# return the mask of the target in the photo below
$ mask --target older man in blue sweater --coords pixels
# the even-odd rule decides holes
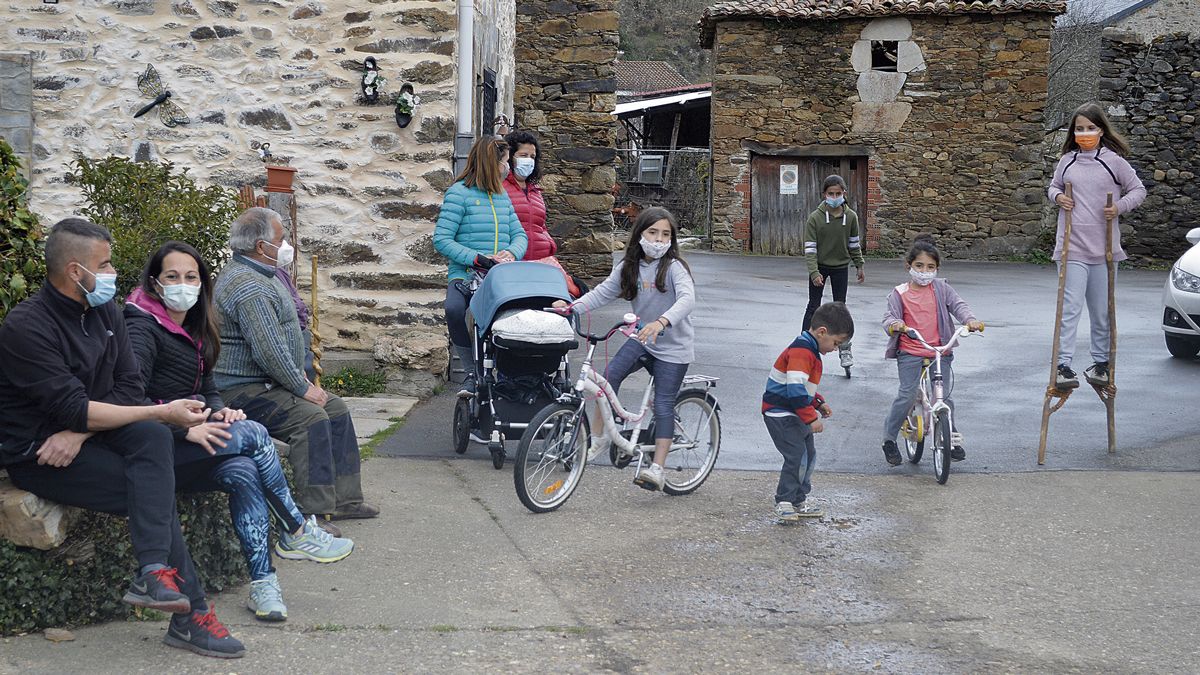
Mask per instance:
[[[352,420],[344,401],[311,383],[304,373],[306,345],[291,294],[275,275],[276,268],[290,265],[295,251],[285,240],[281,217],[269,208],[249,208],[233,222],[229,242],[235,256],[220,273],[214,295],[221,322],[221,352],[213,372],[216,383],[229,407],[238,408],[289,445],[296,502],[304,514],[316,514],[332,519],[376,517],[380,510],[363,501],[360,477],[360,456]]]

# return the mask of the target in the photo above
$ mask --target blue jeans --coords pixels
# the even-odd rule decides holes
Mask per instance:
[[[789,502],[796,506],[803,503],[811,490],[811,478],[815,464],[815,452],[814,435],[811,427],[795,415],[771,416],[764,415],[764,421],[768,431],[777,449],[784,458],[775,496],[775,502]]]
[[[269,541],[272,518],[283,529],[291,533],[303,526],[303,517],[294,502],[279,461],[274,444],[265,427],[251,420],[236,421],[228,430],[232,436],[214,457],[200,446],[188,441],[176,441],[176,487],[182,491],[222,491],[229,494],[230,514],[253,580],[263,579],[275,571],[271,563]]]
[[[653,407],[655,423],[654,439],[673,439],[675,423],[674,410],[676,399],[689,364],[671,363],[657,359],[648,353],[640,342],[631,338],[618,351],[609,364],[604,375],[611,385],[614,392],[618,394],[621,382],[633,372],[642,367],[638,362],[643,355],[650,360],[649,370],[654,379],[654,396]]]

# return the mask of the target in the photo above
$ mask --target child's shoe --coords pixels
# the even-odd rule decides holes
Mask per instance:
[[[276,574],[272,573],[263,579],[250,582],[250,593],[247,603],[248,609],[255,613],[256,618],[263,621],[287,621],[287,609],[282,599],[282,594]]]
[[[952,446],[950,455],[952,461],[960,461],[965,460],[966,456],[965,450],[963,447],[963,435],[956,431],[951,433],[951,444]]]
[[[896,443],[892,440],[883,441],[882,449],[887,463],[893,466],[897,466],[902,463],[902,459]]]
[[[802,502],[794,509],[799,518],[820,518],[824,516],[824,512],[818,506]]]
[[[1057,373],[1055,385],[1058,390],[1064,390],[1078,388],[1079,382],[1076,374],[1067,364],[1060,364],[1057,369]]]
[[[655,463],[651,463],[646,467],[641,469],[635,477],[633,482],[638,486],[651,491],[661,490],[665,481],[663,471],[663,467]]]
[[[284,532],[279,535],[275,549],[276,555],[282,558],[300,560],[306,559],[321,563],[332,563],[342,560],[352,553],[355,544],[351,539],[334,537],[320,527],[314,516],[304,522],[301,534],[295,535]]]
[[[1105,387],[1109,385],[1111,381],[1108,362],[1097,362],[1085,370],[1085,378],[1092,385],[1100,387]]]
[[[850,368],[854,366],[854,361],[851,349],[851,343],[846,343],[839,346],[840,367],[844,368]]]
[[[776,503],[774,511],[775,515],[781,523],[791,523],[799,521],[801,517],[796,511],[791,502],[784,501]]]

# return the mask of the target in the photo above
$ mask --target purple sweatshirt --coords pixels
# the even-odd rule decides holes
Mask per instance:
[[[942,345],[949,340],[955,329],[954,318],[964,325],[976,319],[969,306],[950,285],[944,278],[936,277],[933,284],[937,304],[938,334]],[[903,322],[903,307],[900,291],[908,282],[893,288],[887,299],[887,308],[882,320],[882,325],[885,331],[894,323],[898,321]],[[896,358],[899,348],[899,334],[890,335],[884,358]]]
[[[1066,153],[1058,163],[1047,195],[1052,201],[1065,192],[1065,182],[1071,182],[1075,206],[1072,212],[1072,229],[1068,259],[1091,264],[1105,263],[1105,219],[1103,211],[1107,203],[1107,194],[1111,192],[1119,214],[1127,213],[1142,203],[1148,193],[1132,167],[1123,157],[1102,145],[1098,150],[1090,152],[1074,151]],[[1127,256],[1121,246],[1118,218],[1113,219],[1112,242],[1114,261],[1126,260]],[[1053,260],[1061,259],[1066,212],[1060,208]]]

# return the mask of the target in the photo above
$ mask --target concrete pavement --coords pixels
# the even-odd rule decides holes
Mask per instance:
[[[366,493],[385,508],[383,518],[345,525],[358,547],[350,559],[328,566],[280,560],[278,567],[291,618],[281,627],[258,623],[242,607],[245,588],[217,596],[218,615],[249,646],[247,658],[223,663],[161,646],[165,622],[117,622],[75,630],[76,641],[55,644],[35,635],[0,640],[0,671],[17,673],[106,672],[614,672],[1036,672],[1182,672],[1200,663],[1197,629],[1200,624],[1200,543],[1189,533],[1200,505],[1200,482],[1192,473],[1096,472],[956,476],[947,489],[921,477],[817,473],[814,497],[828,511],[825,519],[793,526],[776,525],[768,514],[775,477],[766,472],[719,471],[694,495],[675,499],[633,488],[630,472],[591,466],[578,493],[558,512],[536,516],[525,511],[514,494],[510,475],[479,461],[378,458],[365,464]]]

